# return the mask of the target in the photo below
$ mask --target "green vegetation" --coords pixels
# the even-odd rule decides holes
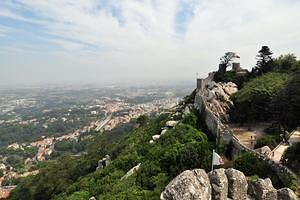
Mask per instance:
[[[265,121],[270,120],[272,116],[272,102],[283,88],[284,88],[284,84],[288,81],[289,77],[287,74],[276,73],[268,73],[252,80],[246,83],[244,87],[232,96],[232,99],[234,103],[234,107],[230,110],[230,116],[233,121],[240,122]]]
[[[86,197],[94,196],[98,199],[158,199],[160,194],[164,187],[171,179],[184,170],[195,168],[199,168],[210,169],[211,149],[205,134],[194,128],[195,123],[193,113],[186,117],[193,120],[183,119],[185,123],[181,123],[173,129],[169,130],[157,140],[155,144],[149,144],[152,135],[159,134],[169,115],[164,115],[154,118],[144,118],[141,126],[128,134],[123,135],[120,139],[112,139],[113,134],[106,134],[95,138],[93,142],[87,146],[88,154],[77,157],[64,156],[56,161],[47,162],[38,175],[24,179],[12,193],[11,199],[25,200],[36,199],[42,199],[46,200],[51,199],[59,200],[68,199],[86,199]],[[111,165],[101,170],[95,171],[98,160],[107,154],[111,155],[112,161]],[[133,175],[126,179],[121,180],[128,170],[137,165],[138,163],[142,163],[139,170]]]
[[[238,88],[242,88],[245,82],[249,80],[250,77],[248,75],[242,76],[237,76],[236,72],[234,71],[227,71],[223,74],[219,72],[216,72],[214,76],[214,81],[219,82],[231,82],[235,83],[238,87]]]
[[[271,148],[269,149],[273,149],[277,146],[277,142],[274,136],[269,135],[265,135],[259,138],[258,139],[255,145],[255,148],[259,148],[265,146],[267,146]]]
[[[299,175],[300,175],[300,142],[298,142],[289,147],[284,153],[283,158],[283,162],[291,169]]]
[[[265,163],[254,155],[255,154],[245,152],[240,155],[234,159],[234,168],[239,170],[243,172],[246,176],[253,176],[255,175],[261,178],[269,178],[271,179],[274,186],[274,187],[279,188],[283,187],[282,183],[279,179],[274,171],[272,171],[267,163]]]
[[[300,60],[297,60],[297,57],[293,54],[287,54],[285,55],[281,55],[277,58],[274,61],[274,71],[282,72],[287,73],[293,72],[291,73],[293,73],[298,71],[299,73],[300,69]]]
[[[293,76],[278,96],[275,101],[276,108],[275,108],[277,116],[277,120],[283,125],[287,128],[292,129],[296,128],[300,123],[300,114],[299,116],[300,110],[300,72],[297,73],[293,75]]]
[[[249,74],[250,81],[245,82],[243,86],[232,98],[234,105],[230,111],[230,117],[232,121],[237,122],[271,121],[275,121],[278,125],[278,129],[274,130],[278,135],[282,132],[282,128],[291,130],[298,126],[300,122],[300,118],[299,114],[300,110],[300,60],[298,60],[294,54],[290,54],[282,55],[277,58],[273,59],[271,50],[267,46],[263,46],[257,56],[257,64],[253,69],[250,75]],[[233,80],[238,77],[231,74],[230,79]],[[278,140],[278,136],[274,139]]]
[[[268,46],[262,46],[258,53],[259,53],[256,57],[258,61],[257,62],[256,66],[253,68],[252,73],[254,73],[256,75],[260,75],[269,72],[273,70],[274,66],[272,55],[273,54]]]
[[[54,150],[58,152],[68,152],[77,153],[83,151],[84,147],[83,147],[80,142],[79,144],[76,140],[64,140],[60,141],[56,141],[54,146]]]

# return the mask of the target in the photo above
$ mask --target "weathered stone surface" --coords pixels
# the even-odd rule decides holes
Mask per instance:
[[[225,173],[225,169],[221,169],[223,168],[219,169],[216,169],[211,172],[208,174],[212,188],[212,199],[215,200],[227,200],[228,190],[228,181]]]
[[[166,129],[165,129],[161,131],[161,135],[165,134],[167,131]]]
[[[202,169],[196,169],[194,170],[187,170],[183,172],[175,178],[167,185],[165,189],[161,194],[160,199],[163,200],[210,200],[211,198],[211,188],[208,176],[204,170]]]
[[[154,141],[159,139],[160,137],[160,135],[153,135],[152,138]]]
[[[299,200],[299,199],[296,195],[291,189],[287,188],[284,188],[280,189],[277,191],[278,199],[279,200]]]
[[[250,180],[249,183],[248,194],[253,198],[259,200],[276,200],[277,198],[277,191],[273,186],[271,181],[268,177],[267,179],[260,179],[253,181]]]
[[[204,91],[202,92],[202,96],[204,100],[209,108],[217,117],[224,116],[232,103],[231,99],[230,101],[230,96],[236,92],[238,91],[238,89],[237,85],[231,82],[225,83],[215,83],[214,81],[210,81],[206,83],[206,85]]]
[[[171,127],[171,128],[176,126],[178,123],[178,121],[167,121],[166,124],[167,127]]]
[[[186,106],[184,110],[184,115],[187,115],[191,113],[189,106]]]
[[[264,155],[269,155],[271,153],[271,149],[267,146],[263,146],[263,147],[255,149],[256,152],[261,154]]]
[[[139,170],[141,163],[139,163],[139,164],[129,170],[121,179],[121,180],[126,179],[131,176]]]
[[[105,157],[98,161],[98,165],[96,169],[97,170],[102,169],[106,167],[110,164],[111,160],[110,156],[108,155],[105,156]]]
[[[223,89],[226,94],[230,96],[238,91],[238,89],[237,85],[231,82],[226,83],[223,87]]]
[[[248,186],[247,181],[245,175],[241,172],[237,170],[230,168],[231,169],[226,169],[225,172],[226,175],[228,180],[228,197],[229,197],[233,200],[246,200],[247,198],[247,190]]]

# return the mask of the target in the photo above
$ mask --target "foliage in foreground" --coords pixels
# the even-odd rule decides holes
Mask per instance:
[[[275,172],[271,170],[269,166],[254,155],[255,154],[245,152],[235,158],[234,163],[234,168],[239,170],[243,172],[246,176],[252,176],[256,175],[261,178],[269,178],[271,179],[274,186],[274,187],[279,188],[283,187],[283,185],[279,179],[278,178]]]

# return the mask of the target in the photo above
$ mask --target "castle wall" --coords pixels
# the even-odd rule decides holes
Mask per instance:
[[[194,105],[196,109],[198,109],[201,116],[204,120],[207,127],[210,132],[216,137],[220,134],[220,139],[223,144],[228,144],[232,142],[234,148],[233,149],[234,154],[239,154],[244,151],[249,152],[255,154],[258,158],[264,162],[276,173],[279,178],[285,185],[289,184],[290,177],[297,179],[297,176],[290,170],[286,167],[278,163],[276,163],[272,160],[260,154],[249,148],[241,143],[237,137],[235,137],[230,128],[222,123],[213,113],[206,104],[202,96],[203,91],[204,93],[205,86],[208,82],[212,80],[211,78],[207,78],[201,80],[202,86],[198,89],[197,87],[197,92],[195,98],[195,103]]]

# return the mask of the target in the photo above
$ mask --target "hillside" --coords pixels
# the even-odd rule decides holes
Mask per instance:
[[[172,117],[168,114],[164,114],[158,117],[151,119],[143,119],[139,128],[131,132],[120,141],[112,143],[109,139],[112,135],[106,135],[106,137],[98,137],[89,147],[89,151],[87,155],[76,158],[64,157],[55,162],[51,162],[41,169],[37,176],[28,178],[22,181],[13,192],[10,199],[72,199],[85,199],[92,195],[100,199],[157,199],[167,183],[180,172],[184,170],[200,166],[205,169],[209,170],[210,166],[211,149],[206,135],[197,129],[197,123],[187,124],[192,121],[185,119],[197,118],[192,112],[184,117],[182,121],[176,127],[168,130],[157,140],[153,144],[149,143],[153,135],[160,134],[161,128],[165,127],[166,122]],[[96,170],[97,164],[97,160],[105,156],[106,154],[110,155],[113,163],[101,170]],[[137,173],[125,179],[121,180],[128,170],[140,163],[142,163]]]

